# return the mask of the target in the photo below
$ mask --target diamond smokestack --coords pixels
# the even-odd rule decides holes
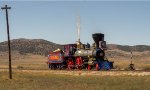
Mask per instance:
[[[96,48],[99,48],[99,41],[104,41],[104,34],[100,33],[94,33],[96,34],[92,34],[92,37],[96,45]]]

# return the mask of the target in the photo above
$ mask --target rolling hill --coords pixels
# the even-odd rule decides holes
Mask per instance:
[[[107,47],[109,50],[113,50],[116,49],[128,52],[133,51],[142,52],[146,51],[150,51],[150,46],[144,45],[137,45],[133,46],[123,45],[109,44],[108,43]]]
[[[15,40],[11,40],[11,49],[12,51],[16,51],[20,53],[20,54],[24,54],[28,53],[33,54],[43,55],[47,55],[49,51],[51,51],[55,50],[59,48],[63,48],[61,47],[63,46],[55,43],[40,39],[13,39]],[[0,45],[0,52],[4,52],[8,51],[7,45],[7,41],[3,42],[1,42]]]
[[[63,46],[52,42],[41,39],[25,39],[21,38],[23,39],[15,39],[11,40],[11,48],[13,52],[14,52],[14,51],[19,53],[20,54],[28,54],[26,53],[32,54],[43,55],[47,56],[47,55],[49,51],[53,51],[59,48],[62,49],[63,47]],[[132,51],[143,53],[140,55],[150,55],[150,46],[142,45],[130,46],[126,46],[113,44],[109,44],[107,45],[108,49],[108,54],[109,56],[113,55],[124,56],[128,55],[129,56],[131,50],[134,50]],[[0,45],[0,52],[4,52],[8,51],[7,45],[7,41],[3,42],[1,42]],[[144,52],[148,52],[149,53],[144,53]],[[129,54],[126,54],[127,53]]]

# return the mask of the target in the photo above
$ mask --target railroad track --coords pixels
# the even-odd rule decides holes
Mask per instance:
[[[72,70],[60,69],[62,70],[55,69],[57,70],[52,69],[54,70],[48,69],[42,69],[28,68],[24,68],[20,69],[16,68],[12,68],[12,70],[34,70],[32,71],[37,70],[42,71],[46,70],[53,71],[90,71],[86,69],[78,70],[76,69]],[[115,72],[120,71],[118,72],[122,71],[126,71],[139,72],[150,72],[150,70],[117,70],[113,69],[109,70],[99,70],[99,71],[92,69],[94,70],[89,70],[92,71],[98,71],[96,72],[104,71],[108,72],[111,71],[109,72],[114,71],[112,72],[117,71]],[[0,70],[8,70],[10,68],[0,68]]]
[[[48,74],[52,74],[65,75],[80,76],[150,76],[150,71],[138,70],[131,71],[123,70],[113,70],[105,71],[99,70],[101,71],[91,70],[89,71],[85,69],[86,70],[82,69],[84,70],[58,70],[42,69],[30,69],[32,68],[28,69],[21,69],[13,68],[13,69],[12,71],[16,73],[16,72],[20,73],[18,72],[25,73],[35,73]],[[0,68],[0,72],[4,71],[8,71],[8,68]]]

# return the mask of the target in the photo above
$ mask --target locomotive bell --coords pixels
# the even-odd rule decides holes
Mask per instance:
[[[99,48],[99,41],[104,41],[104,34],[100,33],[94,33],[96,34],[92,34],[92,37],[96,45],[96,48]]]

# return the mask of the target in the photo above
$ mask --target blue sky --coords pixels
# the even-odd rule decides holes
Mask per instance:
[[[13,2],[7,1],[9,2],[0,1],[0,7],[4,6],[6,4],[12,7],[12,8],[9,12],[9,17],[10,29],[11,39],[25,38],[30,39],[43,39],[54,42],[60,44],[74,43],[77,39],[77,29],[76,24],[77,22],[76,17],[79,15],[81,18],[81,41],[84,43],[93,43],[92,37],[92,33],[104,33],[105,35],[105,40],[110,44],[133,45],[150,45],[150,1],[75,1],[67,1],[23,1],[17,2],[11,1]],[[4,10],[0,10],[0,42],[5,41],[7,40],[6,31],[6,27],[5,12]]]

